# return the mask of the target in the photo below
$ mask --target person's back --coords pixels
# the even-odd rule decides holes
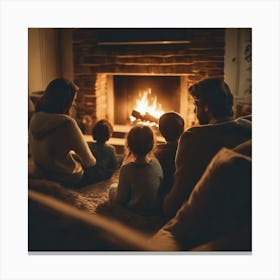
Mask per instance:
[[[95,162],[95,158],[91,153],[75,120],[68,115],[78,89],[77,86],[63,78],[53,80],[49,83],[43,96],[36,104],[35,112],[31,119],[29,129],[29,140],[31,156],[36,166],[41,172],[44,178],[57,181],[66,185],[75,185],[83,179],[85,169],[94,166]]]
[[[76,134],[72,134],[74,129],[78,134],[78,128],[71,118],[62,114],[50,114],[43,112],[36,112],[31,120],[30,129],[30,138],[29,136],[31,154],[34,161],[39,167],[50,172],[56,172],[61,174],[65,173],[71,174],[75,168],[75,173],[82,173],[83,167],[71,157],[70,149],[74,146],[75,139]]]
[[[130,154],[129,159],[120,167],[119,181],[117,186],[112,186],[109,192],[110,201],[114,203],[120,204],[141,214],[154,214],[159,211],[159,190],[163,176],[161,167],[157,159],[149,156],[152,151],[154,143],[154,138],[152,130],[147,126],[137,125],[130,130],[127,137],[127,144]]]
[[[89,147],[92,153],[96,159],[96,165],[90,169],[87,170],[87,176],[89,183],[92,183],[108,179],[110,178],[117,167],[116,154],[115,149],[112,145],[106,144],[112,134],[113,128],[111,124],[106,120],[102,119],[97,122],[94,126],[92,130],[92,135],[94,142],[92,141],[88,142]]]
[[[163,181],[160,192],[162,197],[164,197],[170,190],[172,186],[175,169],[175,158],[178,144],[178,140],[174,142],[170,142],[159,144],[157,145],[155,153],[155,156],[158,160],[162,168],[163,172]]]
[[[158,210],[159,196],[159,189],[161,181],[162,175],[162,170],[158,161],[156,158],[151,158],[148,162],[144,163],[132,162],[126,164],[121,167],[119,178],[119,194],[116,198],[116,202],[120,203],[124,203],[125,206],[136,211],[140,213],[153,213]],[[125,191],[121,191],[122,187],[121,185],[125,186],[129,186]]]
[[[163,205],[163,211],[168,218],[173,217],[184,201],[187,200],[193,189],[205,170],[208,164],[216,153],[223,147],[229,148],[233,148],[243,142],[251,138],[251,122],[242,118],[235,120],[232,119],[233,111],[232,113],[233,97],[228,87],[221,79],[208,79],[194,85],[190,88],[190,92],[194,97],[196,105],[196,113],[201,125],[193,127],[184,132],[180,139],[176,157],[176,171],[174,177],[174,183],[170,191],[165,198]]]
[[[88,142],[89,147],[93,155],[95,156],[96,160],[96,165],[93,167],[99,170],[100,178],[101,179],[109,179],[117,168],[116,154],[115,147],[106,143],[102,144],[95,142]]]
[[[175,170],[175,157],[177,149],[179,139],[184,130],[184,120],[178,113],[174,112],[167,112],[162,115],[159,119],[159,130],[166,141],[166,143],[157,144],[155,152],[155,156],[159,161],[161,165],[163,172],[163,181],[160,192],[163,198],[170,190],[173,184],[173,178]]]

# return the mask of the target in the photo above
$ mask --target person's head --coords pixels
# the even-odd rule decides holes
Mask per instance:
[[[183,132],[184,130],[184,120],[181,116],[181,115],[175,112],[167,112],[162,115],[159,119],[159,129],[162,135],[166,140],[167,142],[172,141],[177,141]]]
[[[141,157],[145,156],[150,153],[153,149],[154,145],[154,135],[152,129],[148,126],[139,124],[131,128],[127,136],[127,146],[130,152],[135,156]]]
[[[95,125],[93,126],[92,131],[92,136],[94,140],[98,143],[104,144],[107,140],[108,141],[111,136],[113,132],[113,128],[111,124],[111,123],[104,119],[97,121]]]
[[[41,111],[48,113],[69,114],[69,112],[78,89],[77,85],[63,78],[58,78],[51,81],[48,85],[43,96],[38,101],[36,105],[36,112]]]
[[[208,124],[211,118],[218,118],[233,117],[233,96],[228,85],[224,81],[223,79],[217,78],[208,78],[210,79],[205,79],[193,85],[189,89],[190,93],[194,99],[195,107],[195,112],[200,124]]]

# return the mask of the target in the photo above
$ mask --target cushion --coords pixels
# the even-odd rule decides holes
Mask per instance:
[[[167,236],[166,232],[169,232],[174,240],[181,250],[188,250],[206,242],[220,238],[245,226],[251,227],[251,157],[236,152],[223,147],[216,155],[209,164],[204,174],[196,185],[189,198],[178,211],[176,216],[169,222],[154,236],[154,240],[161,239],[161,236]]]

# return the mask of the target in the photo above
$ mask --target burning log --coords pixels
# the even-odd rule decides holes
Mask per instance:
[[[147,121],[151,122],[158,123],[158,121],[159,119],[146,112],[143,116],[139,111],[133,110],[131,115],[137,119],[138,119],[142,121]]]

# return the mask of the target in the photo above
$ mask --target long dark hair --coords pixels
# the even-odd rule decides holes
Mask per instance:
[[[72,82],[64,78],[58,78],[51,81],[48,85],[43,96],[38,101],[35,108],[35,112],[44,111],[42,112],[50,113],[65,114],[69,114],[70,109],[76,92],[78,91],[78,87]]]

